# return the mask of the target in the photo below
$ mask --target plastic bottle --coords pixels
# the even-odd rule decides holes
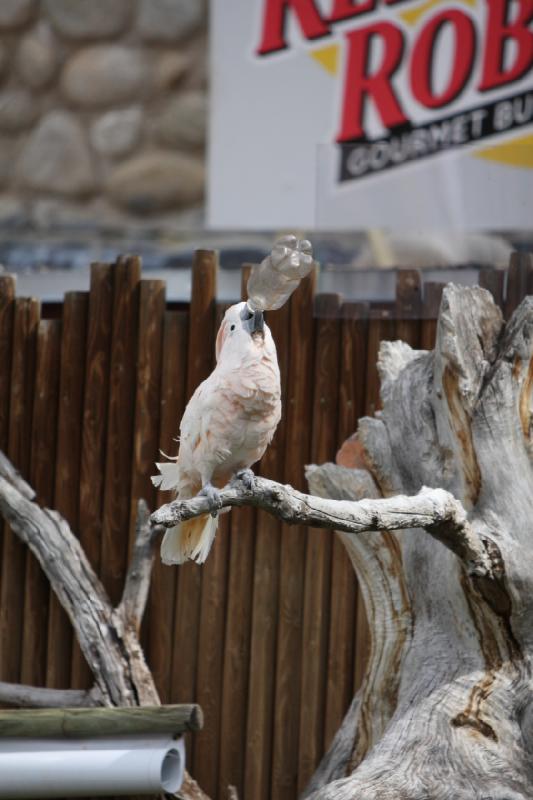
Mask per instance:
[[[247,286],[248,296],[248,306],[253,311],[275,310],[283,306],[300,282],[310,271],[313,265],[312,246],[308,240],[299,240],[294,236],[286,236],[281,238],[276,242],[272,251],[260,264],[253,267]]]

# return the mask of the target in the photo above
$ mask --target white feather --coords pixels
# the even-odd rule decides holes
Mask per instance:
[[[156,475],[151,477],[152,482],[154,486],[162,491],[165,491],[174,489],[178,486],[180,475],[179,464],[175,461],[168,462],[156,463],[157,468],[159,469],[160,475]]]

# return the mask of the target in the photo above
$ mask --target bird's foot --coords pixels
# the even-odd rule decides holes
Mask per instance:
[[[199,494],[206,497],[209,503],[211,516],[216,518],[220,509],[222,508],[222,502],[219,490],[213,486],[209,481],[203,487]]]
[[[254,487],[255,476],[252,470],[248,468],[240,471],[236,473],[236,478],[240,480],[244,484],[245,488],[251,491]]]

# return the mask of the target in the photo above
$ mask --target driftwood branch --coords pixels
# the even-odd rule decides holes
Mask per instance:
[[[99,692],[94,688],[88,691],[69,689],[62,690],[30,686],[12,683],[0,682],[0,704],[11,705],[21,708],[86,708],[101,704],[101,698]]]
[[[126,576],[122,598],[117,610],[123,616],[125,624],[133,626],[135,630],[139,631],[149,592],[152,568],[154,559],[154,544],[161,532],[161,527],[150,525],[150,513],[146,502],[142,499],[138,502],[136,526],[136,534],[132,557]]]
[[[61,604],[69,616],[82,651],[95,678],[95,687],[85,695],[89,705],[133,707],[159,704],[159,698],[150,670],[146,664],[137,633],[146,602],[153,559],[153,546],[159,531],[149,524],[147,507],[141,504],[133,555],[120,606],[115,609],[98,577],[92,568],[79,541],[66,522],[57,512],[41,508],[35,501],[35,493],[19,474],[4,454],[0,452],[0,512],[17,536],[28,546],[39,562]],[[49,690],[4,685],[4,695],[6,703],[18,693],[19,700],[33,698],[31,705],[65,706],[62,700],[68,697],[68,705],[72,707],[82,700],[81,693],[57,692],[43,694]],[[187,773],[179,796],[191,800],[205,800],[206,796]]]
[[[471,574],[484,577],[493,577],[494,565],[482,539],[472,528],[468,521],[465,509],[450,493],[441,489],[422,488],[415,496],[398,495],[382,499],[366,499],[356,502],[326,499],[302,493],[289,486],[256,476],[252,490],[248,488],[237,478],[220,492],[221,507],[252,506],[263,509],[287,523],[322,528],[354,534],[376,531],[393,531],[402,529],[421,528],[440,541],[460,558]],[[209,500],[202,495],[185,501],[176,500],[160,508],[150,516],[153,523],[169,527],[210,511]]]

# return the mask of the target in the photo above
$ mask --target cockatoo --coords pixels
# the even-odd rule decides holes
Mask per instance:
[[[178,499],[188,499],[200,493],[208,497],[212,506],[212,512],[181,523],[165,533],[161,548],[162,561],[167,564],[179,564],[189,559],[202,563],[206,560],[215,536],[218,522],[216,514],[220,504],[218,488],[222,487],[237,473],[249,487],[254,479],[250,467],[261,458],[273,436],[281,416],[280,376],[275,343],[261,311],[251,311],[244,301],[228,308],[216,337],[216,366],[210,376],[199,385],[187,405],[181,422],[178,457],[168,462],[156,464],[161,474],[151,478],[154,485],[162,490],[175,489]]]

